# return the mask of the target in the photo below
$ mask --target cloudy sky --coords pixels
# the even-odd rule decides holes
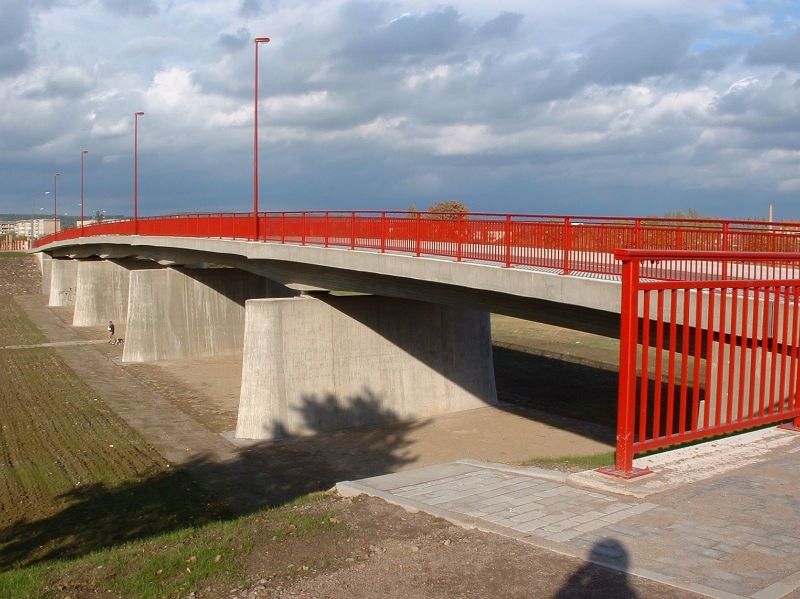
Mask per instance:
[[[773,202],[777,219],[800,218],[800,8],[795,0],[387,0],[0,0],[0,213],[52,210],[53,173],[58,172],[59,213],[80,213],[80,151],[86,149],[86,211],[133,214],[134,111],[145,111],[139,122],[139,213],[143,215],[187,211],[246,211],[252,208],[254,37],[267,36],[273,41],[260,47],[260,207],[266,210],[424,208],[440,200],[459,199],[474,211],[554,214],[663,215],[666,210],[694,208],[704,215],[734,218],[765,215]]]

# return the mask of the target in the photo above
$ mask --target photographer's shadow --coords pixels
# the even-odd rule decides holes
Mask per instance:
[[[627,573],[630,566],[630,558],[628,552],[622,544],[615,539],[608,538],[597,541],[590,551],[589,562],[573,574],[562,588],[554,595],[553,599],[584,599],[588,598],[605,599],[611,598],[628,599],[639,599],[636,591],[630,587]]]

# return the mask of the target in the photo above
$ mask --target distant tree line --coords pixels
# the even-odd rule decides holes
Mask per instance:
[[[456,200],[447,200],[435,203],[427,208],[425,218],[431,219],[454,220],[458,219],[460,213],[463,218],[467,218],[470,211],[464,204]],[[415,217],[414,213],[418,212],[415,204],[410,204],[408,208],[409,217]]]

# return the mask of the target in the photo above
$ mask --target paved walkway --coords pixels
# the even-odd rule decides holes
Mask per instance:
[[[343,495],[366,494],[380,497],[413,511],[423,511],[464,526],[502,534],[550,550],[588,560],[711,597],[769,599],[800,596],[800,493],[794,475],[800,455],[800,435],[772,428],[637,460],[635,466],[650,466],[656,474],[627,482],[593,472],[570,475],[533,468],[519,468],[469,459],[336,485]]]

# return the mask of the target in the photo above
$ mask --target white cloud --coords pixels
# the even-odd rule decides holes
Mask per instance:
[[[265,176],[290,208],[301,201],[329,202],[339,209],[357,201],[429,204],[434,196],[467,198],[473,209],[519,211],[535,193],[540,210],[570,211],[563,198],[584,199],[601,212],[641,212],[643,196],[650,214],[685,194],[721,206],[733,216],[750,208],[745,196],[774,193],[776,202],[786,201],[795,189],[800,145],[800,64],[796,60],[798,10],[790,3],[677,0],[608,0],[597,6],[556,1],[511,0],[498,4],[477,0],[402,0],[392,3],[322,0],[287,2],[209,0],[194,2],[109,0],[41,5],[17,0],[4,4],[6,37],[0,41],[0,152],[5,164],[26,164],[30,181],[0,167],[0,211],[63,162],[63,186],[69,189],[75,152],[88,145],[92,158],[106,165],[95,184],[126,207],[134,112],[142,109],[144,188],[165,211],[188,209],[179,199],[191,181],[209,205],[221,196],[231,203],[219,208],[246,207],[252,162],[253,36],[273,38],[260,52],[260,120]]]

